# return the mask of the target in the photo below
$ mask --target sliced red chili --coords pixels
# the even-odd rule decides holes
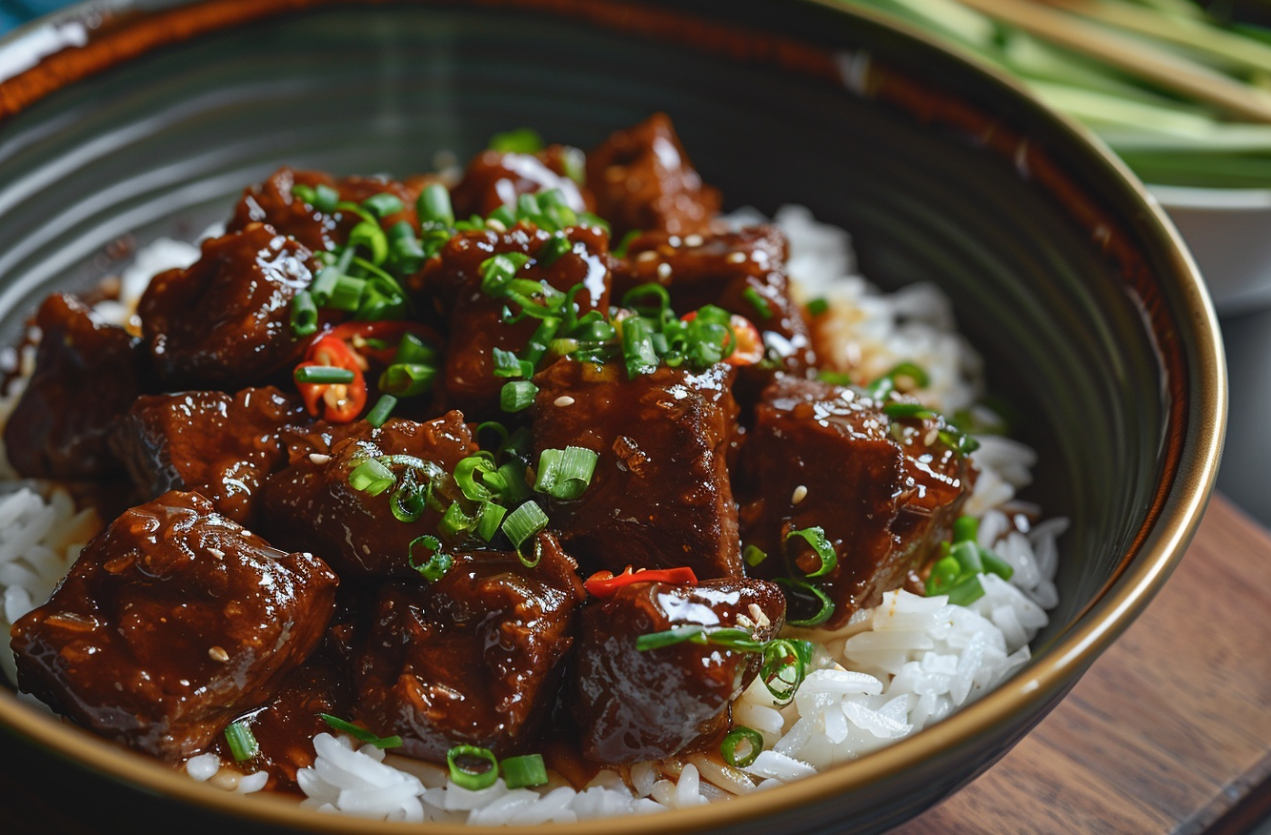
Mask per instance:
[[[635,570],[629,565],[622,574],[616,575],[609,571],[598,571],[585,581],[584,586],[588,593],[596,597],[609,597],[616,593],[620,588],[637,583],[658,582],[680,585],[697,585],[698,581],[692,569],[688,567],[649,570],[641,569]]]
[[[386,365],[392,362],[399,341],[403,334],[410,332],[418,336],[424,341],[433,345],[440,344],[440,340],[435,331],[419,323],[397,320],[381,320],[362,322],[346,322],[336,326],[324,334],[321,338],[334,337],[344,342],[353,344],[359,352]],[[370,339],[383,343],[384,347],[374,347],[367,343]]]
[[[359,356],[340,338],[328,333],[311,345],[306,355],[306,361],[299,364],[297,368],[321,366],[346,369],[353,373],[353,381],[348,383],[296,383],[309,413],[317,417],[321,403],[323,416],[328,422],[347,423],[355,420],[365,407],[368,397],[367,387],[363,371],[366,365],[365,360]]]

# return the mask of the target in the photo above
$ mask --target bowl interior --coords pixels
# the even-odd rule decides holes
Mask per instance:
[[[1060,605],[1034,647],[1040,657],[1076,625],[1137,547],[1170,469],[1171,431],[1177,433],[1179,379],[1167,378],[1149,307],[1177,310],[1188,293],[1185,259],[1112,164],[1018,94],[931,48],[877,25],[816,4],[690,2],[642,7],[529,0],[506,4],[388,3],[355,8],[320,3],[303,13],[271,17],[154,49],[51,94],[0,125],[0,337],[9,344],[42,296],[53,288],[84,289],[119,266],[108,245],[124,237],[141,244],[163,235],[189,238],[226,214],[239,190],[284,163],[345,173],[428,171],[448,153],[464,160],[497,132],[524,124],[551,140],[586,147],[658,110],[669,112],[703,178],[723,190],[727,208],[750,204],[768,213],[793,202],[852,232],[862,274],[886,288],[933,280],[952,296],[961,329],[986,358],[991,386],[1015,407],[1014,434],[1040,451],[1035,485],[1023,496],[1073,521],[1061,544]],[[1162,276],[1159,299],[1126,278],[1128,250],[1136,271]]]

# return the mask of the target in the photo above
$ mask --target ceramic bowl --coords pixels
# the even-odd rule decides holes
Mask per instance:
[[[709,807],[557,828],[578,835],[666,832],[870,832],[915,815],[989,767],[1045,715],[1150,600],[1183,554],[1211,490],[1223,435],[1226,398],[1222,352],[1211,306],[1192,262],[1160,209],[1110,155],[1008,83],[904,33],[822,2],[515,0],[349,3],[318,0],[128,0],[84,5],[10,36],[0,53],[0,309],[6,342],[51,288],[84,289],[114,268],[112,241],[192,235],[225,215],[239,189],[283,163],[344,173],[429,170],[439,151],[467,157],[497,131],[528,124],[550,140],[586,147],[657,110],[669,112],[704,179],[722,189],[728,206],[799,203],[852,233],[863,274],[888,288],[931,279],[952,295],[961,328],[988,360],[991,386],[1016,403],[1022,437],[1040,451],[1037,482],[1026,496],[1073,523],[1061,542],[1060,602],[1028,665],[999,689],[947,720],[888,749],[783,788]],[[21,753],[57,760],[49,770],[108,809],[126,805],[133,822],[155,815],[193,832],[260,827],[335,832],[352,826],[280,799],[230,796],[30,710],[0,688],[0,724]],[[396,825],[358,822],[358,832],[398,832]]]

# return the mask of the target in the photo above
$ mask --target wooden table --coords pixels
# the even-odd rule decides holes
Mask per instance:
[[[891,835],[949,835],[959,833],[1062,835],[1097,833],[1101,835],[1233,835],[1245,832],[1271,811],[1271,536],[1220,497],[1212,502],[1194,543],[1164,590],[1128,632],[1097,662],[1061,705],[1000,763],[960,793]],[[117,831],[87,805],[59,796],[8,757],[0,740],[0,830],[7,835],[94,835]]]

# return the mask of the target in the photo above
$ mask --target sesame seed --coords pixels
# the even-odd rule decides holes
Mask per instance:
[[[554,400],[554,405],[560,407],[564,407],[572,405],[577,401],[571,396],[563,395]]]
[[[485,223],[486,227],[498,233],[502,233],[507,231],[505,224],[496,218],[487,218]]]
[[[212,660],[223,663],[228,661],[230,657],[227,651],[223,648],[219,646],[213,646],[208,649],[208,655]]]
[[[927,434],[924,439],[925,445],[930,446],[935,443],[939,436],[939,432],[938,428],[933,427]]]
[[[331,458],[329,455],[320,453],[311,453],[309,456],[309,460],[316,465],[324,465],[330,462]]]
[[[684,238],[684,244],[689,247],[697,247],[702,245],[704,241],[701,235],[693,234]]]
[[[793,491],[791,499],[791,503],[796,505],[802,502],[808,494],[808,488],[803,485],[799,485]]]
[[[672,269],[669,263],[663,262],[657,266],[657,274],[659,278],[666,279],[670,277],[672,272]]]
[[[211,556],[218,560],[223,560],[225,556],[224,552],[217,548],[209,547],[208,552]]]
[[[659,254],[653,250],[646,250],[641,252],[636,256],[636,260],[640,262],[647,262],[655,259]]]
[[[734,252],[725,257],[725,262],[733,264],[739,264],[745,262],[747,258],[746,254],[742,252]]]

